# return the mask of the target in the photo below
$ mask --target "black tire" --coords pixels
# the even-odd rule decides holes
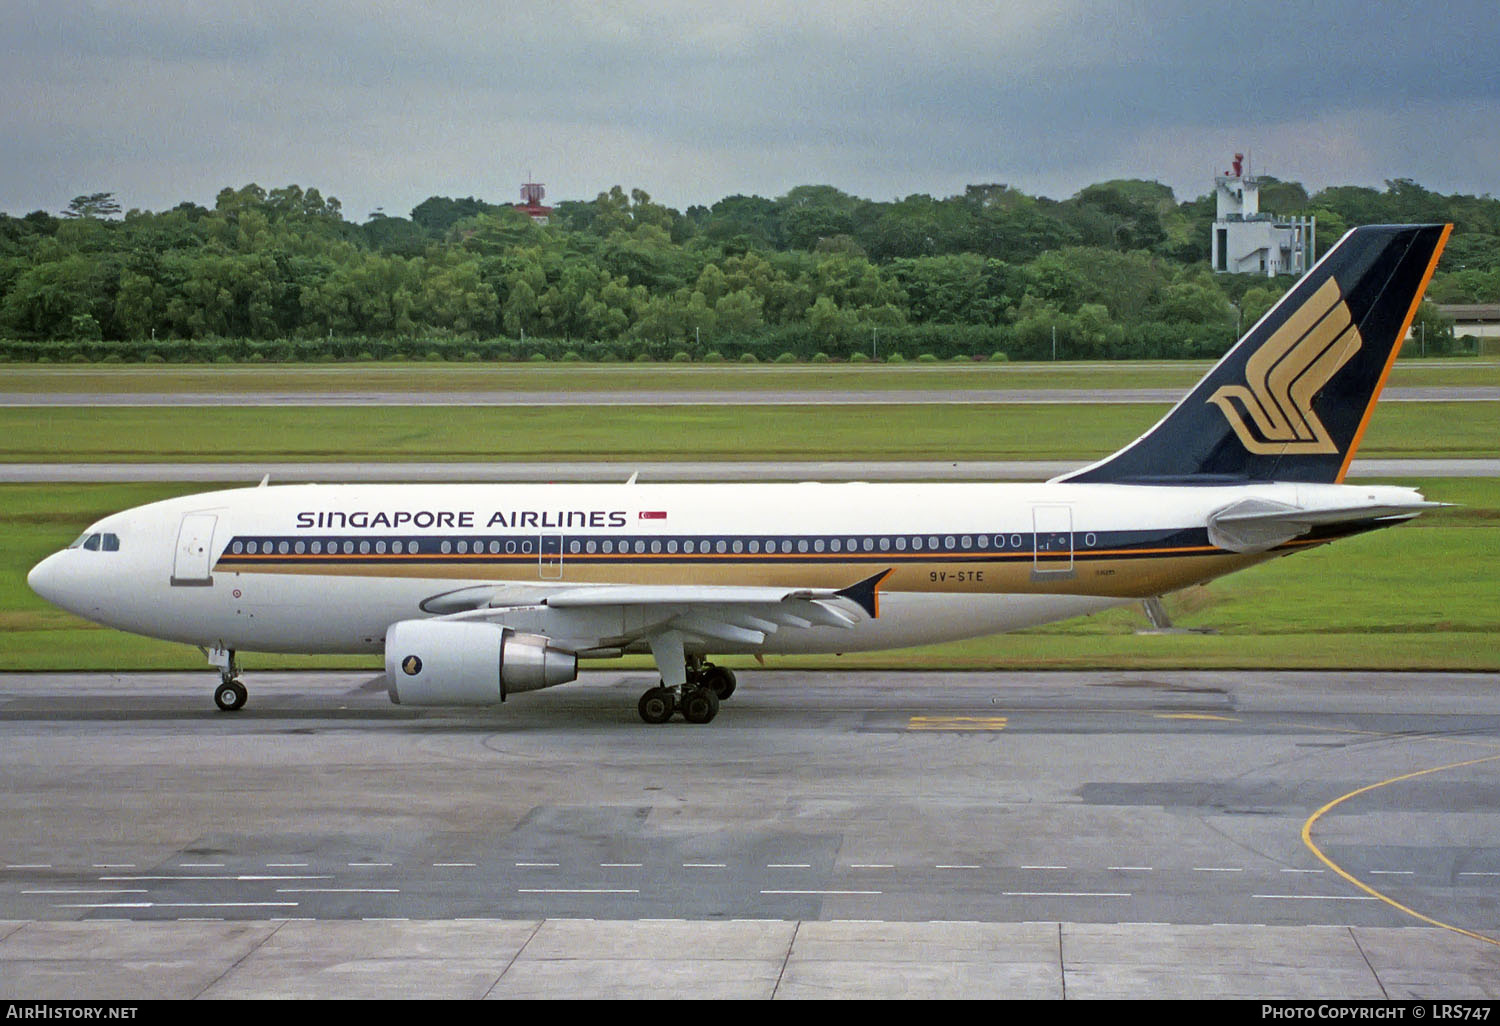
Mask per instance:
[[[719,711],[719,701],[717,695],[708,687],[699,687],[690,690],[684,694],[681,705],[684,718],[690,723],[705,724],[712,721]]]
[[[240,710],[246,703],[248,696],[247,689],[238,681],[232,680],[221,683],[214,693],[215,703],[222,712],[234,712]]]
[[[710,666],[705,671],[702,678],[702,686],[712,691],[721,702],[732,696],[736,688],[736,679],[734,673],[727,668],[716,666]]]
[[[643,721],[652,724],[666,723],[671,718],[675,710],[675,699],[671,690],[664,687],[657,687],[644,692],[638,704],[638,712]]]

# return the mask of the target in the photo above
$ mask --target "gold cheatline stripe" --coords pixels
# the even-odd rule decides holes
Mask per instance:
[[[1446,224],[1443,230],[1389,355],[1384,369],[1376,384],[1355,434],[1348,447],[1334,483],[1343,483],[1352,460],[1361,442],[1376,405],[1394,365],[1453,229],[1453,224]]]

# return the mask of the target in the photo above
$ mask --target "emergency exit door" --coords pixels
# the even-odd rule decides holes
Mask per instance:
[[[1033,513],[1034,541],[1034,554],[1033,577],[1038,578],[1056,579],[1072,575],[1074,568],[1074,557],[1071,507],[1064,505],[1034,506]]]
[[[545,579],[561,579],[563,571],[563,536],[554,534],[544,534],[539,537],[539,577]]]

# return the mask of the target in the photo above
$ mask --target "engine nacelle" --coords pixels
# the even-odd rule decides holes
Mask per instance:
[[[411,620],[394,623],[386,632],[385,657],[389,694],[393,703],[408,705],[476,705],[503,702],[508,694],[535,690],[573,681],[577,676],[577,655],[552,646],[546,636],[519,633],[508,627],[463,621]]]

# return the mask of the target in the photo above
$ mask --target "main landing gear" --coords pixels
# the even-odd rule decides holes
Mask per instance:
[[[737,681],[732,671],[703,661],[701,657],[691,657],[684,660],[683,682],[675,686],[669,685],[664,673],[662,684],[645,692],[638,703],[639,714],[645,722],[654,724],[665,723],[679,712],[688,723],[705,724],[713,720],[718,713],[720,704],[734,693]]]
[[[219,669],[221,680],[214,693],[214,700],[220,710],[226,712],[236,712],[244,706],[248,697],[248,691],[240,679],[240,671],[235,651],[216,647],[204,650],[210,662]]]

